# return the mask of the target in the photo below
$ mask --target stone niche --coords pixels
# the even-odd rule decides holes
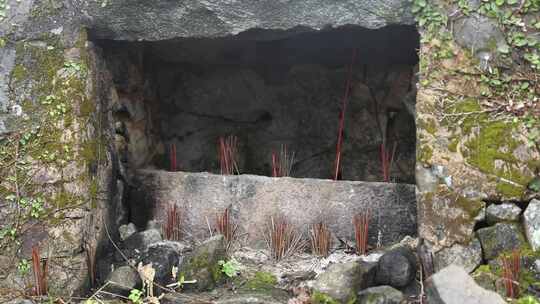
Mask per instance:
[[[128,209],[127,219],[142,228],[152,220],[162,221],[166,205],[177,204],[186,216],[185,228],[192,237],[202,238],[207,231],[206,218],[232,205],[233,215],[243,222],[239,227],[255,237],[253,229],[273,214],[282,213],[301,226],[321,220],[331,222],[338,236],[349,238],[352,232],[350,224],[352,211],[372,209],[375,226],[369,238],[375,240],[382,233],[385,242],[393,242],[406,235],[416,235],[416,204],[414,192],[415,148],[416,142],[415,106],[419,35],[415,27],[402,25],[387,26],[376,30],[348,25],[317,30],[301,27],[285,30],[251,29],[235,35],[213,38],[182,38],[141,42],[93,39],[105,61],[113,88],[111,109],[116,122],[115,140],[117,152],[130,180],[125,203]],[[238,138],[238,176],[219,176],[218,138],[233,135]],[[265,178],[271,175],[272,153],[283,145],[295,153],[291,178]],[[341,111],[347,82],[351,85],[345,115],[342,154],[342,172],[339,181],[328,181],[332,176]],[[381,147],[383,143],[393,158],[389,183],[382,183]],[[176,168],[171,168],[172,152],[176,161]]]

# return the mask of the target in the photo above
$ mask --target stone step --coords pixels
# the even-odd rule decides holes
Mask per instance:
[[[219,175],[207,173],[171,172],[146,169],[137,171],[129,197],[133,222],[142,228],[151,220],[165,222],[168,206],[175,204],[182,214],[182,229],[187,239],[202,240],[209,236],[209,224],[213,225],[217,214],[222,213],[225,208],[230,208],[232,218],[238,225],[238,234],[248,245],[257,247],[264,245],[264,231],[271,217],[278,215],[286,217],[289,222],[306,233],[311,224],[324,221],[336,237],[350,241],[354,240],[353,215],[370,209],[371,215],[369,225],[369,243],[374,246],[379,238],[382,245],[398,242],[405,236],[416,236],[417,226],[415,186],[408,184],[350,181],[338,181],[304,178],[277,178],[249,175]]]

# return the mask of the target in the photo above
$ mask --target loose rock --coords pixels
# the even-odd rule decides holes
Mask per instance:
[[[368,288],[358,293],[356,304],[397,304],[401,303],[404,299],[403,293],[390,286],[379,286]]]
[[[454,24],[454,36],[459,45],[475,52],[484,51],[491,51],[489,52],[497,51],[497,48],[506,45],[504,35],[501,31],[496,21],[484,16],[477,14],[470,14],[472,15],[456,20]]]
[[[184,249],[184,247],[178,243],[169,241],[164,241],[151,245],[144,254],[141,260],[144,265],[152,263],[152,266],[155,270],[155,276],[154,281],[163,286],[173,283],[172,271],[173,267],[178,267],[182,260],[181,255]]]
[[[136,227],[133,223],[128,223],[130,224],[122,225],[118,228],[120,236],[120,239],[123,241],[127,239],[130,236],[137,232],[137,228]]]
[[[184,288],[186,290],[191,290],[204,291],[212,289],[224,281],[224,276],[221,270],[219,263],[220,260],[227,260],[225,242],[222,235],[218,235],[209,239],[195,249],[193,253],[189,254],[181,264],[178,271],[178,277],[182,276],[187,280],[196,280],[196,284],[186,284]]]
[[[286,303],[289,298],[288,294],[284,291],[279,289],[275,289],[266,293],[242,293],[218,299],[215,303],[218,304],[279,304]]]
[[[487,223],[491,225],[500,222],[509,222],[518,220],[522,210],[516,205],[511,203],[502,203],[504,204],[497,205],[493,204],[489,206],[486,210],[486,217]]]
[[[139,259],[142,254],[150,245],[161,241],[162,239],[161,235],[159,231],[155,229],[150,229],[132,234],[123,243],[121,247],[123,253],[126,258],[130,259]],[[115,259],[118,261],[122,261],[124,257],[119,255],[119,253],[115,253]]]
[[[376,268],[376,263],[352,262],[331,264],[326,271],[319,275],[313,285],[313,290],[318,293],[326,295],[334,299],[345,303],[350,300],[362,289],[373,285],[373,281]]]
[[[503,252],[519,248],[525,244],[524,238],[519,228],[516,224],[498,223],[496,225],[480,229],[477,232],[483,251],[483,255],[486,260],[491,260],[496,258]]]
[[[436,253],[434,257],[435,269],[442,269],[452,264],[463,267],[467,272],[471,272],[478,267],[482,261],[482,250],[480,242],[476,237],[468,246],[464,246],[460,244],[456,244],[449,248],[442,249],[442,250]]]
[[[128,296],[132,289],[139,288],[143,284],[138,273],[135,269],[129,266],[121,266],[110,273],[105,282],[110,282],[105,290],[111,293],[118,294],[124,296]]]
[[[455,265],[450,265],[432,276],[426,281],[426,293],[429,304],[448,304],[452,303],[469,304],[502,304],[506,303],[497,293],[486,290],[477,285],[474,280],[470,277],[464,269]]]
[[[540,249],[540,200],[533,199],[529,204],[523,215],[523,221],[527,238],[530,245],[532,249],[536,251]]]
[[[416,257],[410,249],[405,247],[399,247],[384,254],[379,261],[376,274],[376,283],[380,285],[388,285],[399,288],[407,286],[414,278],[417,270],[417,264]]]
[[[156,229],[151,229],[136,233],[133,234],[125,240],[123,244],[125,249],[142,249],[146,248],[150,245],[161,241],[162,239],[160,232]]]

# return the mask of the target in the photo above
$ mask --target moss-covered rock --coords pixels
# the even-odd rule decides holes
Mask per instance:
[[[253,277],[248,279],[242,288],[251,291],[256,291],[265,292],[274,289],[278,282],[276,277],[272,274],[267,272],[257,271]]]
[[[390,286],[386,286],[382,286],[370,287],[358,293],[356,304],[397,304],[401,303],[404,299],[403,293],[396,289]]]
[[[475,219],[486,204],[479,199],[469,199],[454,192],[445,185],[438,185],[434,192],[423,193],[418,196],[418,201],[419,231],[422,236],[436,244],[442,247],[449,247],[456,243],[468,244],[471,240],[473,236],[473,231],[475,223]]]
[[[336,303],[330,301],[337,301],[337,303],[347,303],[355,301],[357,292],[363,288],[369,287],[373,285],[376,268],[376,263],[347,262],[330,265],[326,271],[319,275],[313,285],[314,294],[319,296],[321,303]]]
[[[184,277],[185,280],[196,280],[196,284],[190,284],[186,285],[186,290],[208,291],[225,282],[225,277],[218,261],[227,260],[226,247],[224,239],[222,235],[218,235],[207,240],[186,257],[184,259],[179,268],[177,277]]]
[[[327,294],[316,291],[312,294],[311,298],[311,302],[315,304],[340,304],[340,302],[334,299],[328,295]]]
[[[482,246],[484,259],[489,260],[495,259],[502,253],[523,247],[526,243],[520,228],[517,224],[505,223],[498,223],[493,226],[484,228],[478,230],[477,234]]]

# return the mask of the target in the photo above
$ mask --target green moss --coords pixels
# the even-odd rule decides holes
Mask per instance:
[[[260,272],[260,271],[255,273],[254,277],[248,280],[245,285],[246,289],[257,291],[265,291],[273,289],[277,283],[277,279],[273,274],[266,272]]]
[[[514,125],[500,121],[491,122],[483,123],[477,136],[467,142],[466,145],[469,151],[469,155],[468,159],[470,164],[487,173],[494,173],[496,169],[495,166],[495,161],[500,160],[506,163],[515,163],[516,159],[512,154],[513,150],[517,147],[517,143],[512,140],[512,130]]]
[[[481,200],[474,200],[463,197],[456,194],[456,196],[454,200],[456,203],[458,205],[470,215],[470,218],[475,218],[479,213],[485,205]]]
[[[517,185],[509,183],[504,181],[501,181],[497,183],[496,187],[496,191],[506,197],[514,197],[519,198],[523,196],[525,192],[526,188],[525,186]]]
[[[66,207],[74,206],[82,202],[82,197],[66,191],[64,189],[60,189],[54,196],[50,198],[50,202],[51,202],[53,206],[52,207],[57,209],[68,208]]]
[[[27,72],[23,65],[19,64],[18,64],[16,65],[15,65],[11,73],[11,79],[16,83],[23,81],[26,77],[27,76]]]
[[[418,123],[419,128],[425,130],[430,134],[434,136],[437,130],[437,126],[436,122],[433,118],[429,118],[425,120],[419,120]]]
[[[340,304],[340,303],[331,297],[323,293],[317,291],[312,294],[311,301],[314,304]]]
[[[30,16],[35,19],[36,18],[46,18],[46,17],[58,15],[60,10],[63,7],[62,3],[54,0],[42,0],[37,3],[37,4],[33,6],[30,12]]]
[[[99,185],[97,180],[95,179],[93,179],[90,183],[88,191],[89,193],[90,205],[92,209],[95,209],[97,206],[97,202],[99,190]]]
[[[476,274],[477,273],[490,273],[492,272],[490,266],[491,265],[480,265],[475,271],[474,273]]]
[[[429,146],[426,144],[422,144],[418,152],[417,160],[422,163],[430,163],[433,155],[433,149]]]
[[[451,129],[455,129],[456,124],[460,126],[463,134],[469,134],[474,126],[476,126],[478,122],[487,119],[487,114],[483,113],[475,114],[471,114],[473,113],[481,111],[481,107],[477,100],[468,98],[462,101],[453,103],[447,108],[445,112],[453,115],[448,125]]]
[[[521,197],[529,180],[533,177],[524,173],[518,168],[519,162],[512,153],[521,143],[513,139],[513,130],[516,124],[500,121],[491,121],[489,122],[482,122],[479,133],[465,143],[467,150],[463,155],[468,163],[486,174],[493,175],[499,178],[496,188],[499,193],[506,197]]]
[[[185,280],[190,280],[194,279],[198,281],[199,286],[197,286],[198,289],[203,290],[211,289],[217,284],[224,282],[225,276],[222,271],[221,266],[217,263],[212,263],[213,259],[211,258],[209,253],[205,250],[205,251],[198,252],[189,258],[180,271],[178,276],[184,276]]]
[[[357,299],[356,295],[351,296],[350,299],[345,303],[350,304],[355,304]]]
[[[86,62],[78,63],[85,68],[78,71],[70,71],[66,69],[64,58],[64,48],[60,37],[47,33],[32,41],[21,41],[15,44],[16,54],[15,66],[10,75],[11,86],[15,88],[11,98],[21,105],[24,113],[30,117],[19,129],[39,130],[40,137],[32,148],[26,151],[31,158],[45,167],[52,167],[62,171],[68,163],[81,158],[79,152],[79,145],[85,134],[80,133],[90,121],[90,110],[85,113],[85,117],[75,117],[73,109],[80,104],[86,104],[88,109],[91,102],[86,95]],[[64,182],[77,182],[77,180],[65,181],[61,180],[57,185],[58,187],[48,199],[49,208],[63,208],[77,205],[86,200],[79,195],[72,194],[64,190],[63,186]],[[99,141],[89,141],[83,145],[82,153],[86,157],[80,165],[86,165],[95,159]],[[97,183],[89,184],[89,194],[97,198]],[[78,121],[77,129],[73,129],[74,121]],[[86,180],[81,176],[80,181]]]
[[[449,151],[456,153],[457,151],[457,147],[459,143],[459,139],[455,138],[452,138],[448,146]]]
[[[429,225],[439,225],[443,226],[445,235],[450,235],[464,242],[467,242],[473,237],[468,231],[474,227],[474,219],[478,214],[484,205],[483,201],[470,199],[461,196],[453,190],[449,189],[446,185],[439,184],[434,192],[425,193],[420,196],[418,203],[422,211],[423,217],[427,219]],[[456,210],[463,210],[463,212],[459,212]]]

